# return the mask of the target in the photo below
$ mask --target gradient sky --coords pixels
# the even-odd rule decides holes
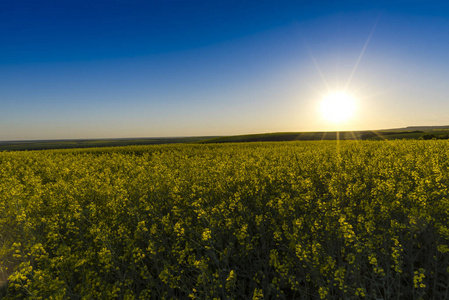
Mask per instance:
[[[446,1],[244,1],[107,0],[63,0],[1,0],[0,8],[0,140],[226,135],[288,131],[355,130],[393,128],[414,125],[449,125],[449,6]],[[319,112],[319,104],[325,93],[345,88],[358,99],[357,115],[337,127],[322,118]]]

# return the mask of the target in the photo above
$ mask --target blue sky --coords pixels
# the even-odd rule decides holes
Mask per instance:
[[[0,3],[0,140],[96,138],[219,135],[289,131],[354,130],[391,128],[413,125],[449,125],[449,6],[443,1],[152,1],[137,0],[118,1],[39,1],[5,0]],[[319,104],[327,93],[344,89],[357,100],[357,113],[341,125],[331,124],[320,115]]]

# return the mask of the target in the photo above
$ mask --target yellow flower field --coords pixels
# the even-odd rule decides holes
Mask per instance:
[[[0,153],[0,280],[3,284],[0,296],[6,299],[322,299],[449,299],[449,141],[341,141],[143,146]]]

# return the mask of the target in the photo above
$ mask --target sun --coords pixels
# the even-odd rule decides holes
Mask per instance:
[[[346,122],[354,116],[356,109],[356,100],[353,96],[348,93],[344,92],[332,92],[323,98],[321,105],[321,113],[323,118],[329,122],[336,124],[340,124]]]

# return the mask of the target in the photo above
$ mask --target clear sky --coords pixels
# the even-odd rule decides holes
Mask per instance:
[[[390,128],[418,125],[449,125],[449,6],[447,1],[289,1],[241,0],[235,1],[109,0],[105,1],[87,0],[0,0],[0,140],[142,137],[222,135],[291,131],[354,130]],[[323,118],[319,108],[323,97],[330,92],[344,90],[352,95],[357,103],[355,115],[337,126]]]

